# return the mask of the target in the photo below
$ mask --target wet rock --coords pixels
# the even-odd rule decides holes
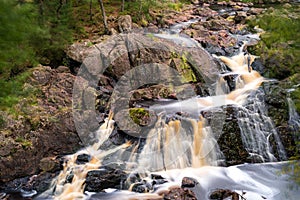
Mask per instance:
[[[232,165],[241,164],[247,161],[248,156],[249,158],[249,154],[247,151],[244,147],[240,133],[240,129],[236,120],[232,120],[234,121],[229,121],[224,124],[223,133],[218,140],[218,142],[219,146],[225,157],[226,161],[225,161],[228,166]]]
[[[287,97],[287,92],[282,88],[275,82],[271,82],[267,83],[263,83],[263,88],[266,94],[265,97],[265,101],[267,104],[268,113],[276,127],[281,126],[285,124],[287,124],[289,118],[288,111],[288,105],[286,97]]]
[[[188,177],[184,177],[182,180],[181,187],[184,188],[192,188],[196,186],[198,184],[199,184],[197,180],[193,178]]]
[[[132,191],[134,192],[141,193],[145,193],[151,191],[153,188],[154,187],[150,184],[145,182],[138,182],[140,183],[135,183],[132,187]]]
[[[130,32],[132,28],[132,20],[130,15],[122,15],[124,16],[120,16],[118,20],[118,26],[119,30],[121,33],[126,32]]]
[[[231,197],[232,200],[239,200],[239,194],[235,192],[230,190],[220,189],[218,190],[217,190],[211,193],[209,197],[211,199],[215,199],[219,200],[228,199],[226,198]]]
[[[91,160],[91,156],[87,154],[81,154],[79,155],[78,155],[76,160],[76,164],[84,164],[90,161]]]
[[[162,184],[167,182],[167,180],[160,175],[152,174],[151,173],[151,178],[153,181],[153,185],[157,184],[158,185]]]
[[[122,171],[117,169],[113,170],[104,169],[100,169],[98,170],[94,170],[87,173],[85,185],[85,191],[94,192],[100,192],[104,189],[111,188],[117,188],[121,189],[121,185],[123,185],[125,181],[127,176],[125,172]]]
[[[67,175],[66,178],[65,183],[72,183],[74,177],[74,173],[73,172],[69,172],[71,173]]]
[[[245,23],[245,21],[247,17],[247,13],[243,11],[238,11],[236,14],[235,18],[234,16],[235,23]]]
[[[0,191],[3,191],[8,196],[6,197],[10,196],[19,195],[23,197],[24,195],[25,194],[33,196],[37,194],[39,194],[49,189],[50,185],[51,184],[53,179],[58,175],[58,172],[54,173],[44,172],[37,175],[30,176],[13,180],[5,183],[1,183],[0,186]],[[12,198],[7,198],[10,199]]]
[[[259,72],[260,74],[264,74],[265,70],[265,66],[264,68],[262,61],[258,58],[255,58],[252,64],[251,65],[252,69]]]

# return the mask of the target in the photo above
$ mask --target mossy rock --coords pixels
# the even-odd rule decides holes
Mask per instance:
[[[147,125],[150,119],[150,115],[149,111],[143,108],[131,108],[129,111],[130,116],[133,121],[137,124],[143,126]]]

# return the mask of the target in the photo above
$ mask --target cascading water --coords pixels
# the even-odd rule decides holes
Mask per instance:
[[[289,108],[289,123],[292,128],[293,129],[295,133],[299,133],[300,125],[300,117],[296,110],[295,105],[293,101],[289,96],[287,99],[287,100]]]
[[[38,198],[52,198],[61,200],[90,198],[95,199],[161,199],[160,192],[167,189],[171,186],[178,186],[183,177],[193,177],[200,183],[194,191],[198,199],[208,199],[208,192],[213,188],[226,188],[235,190],[244,196],[243,190],[247,190],[248,199],[266,198],[271,199],[283,199],[282,195],[278,188],[287,187],[288,177],[284,176],[274,185],[271,180],[276,177],[282,163],[276,167],[267,164],[250,166],[244,165],[225,168],[217,167],[218,161],[223,159],[222,153],[219,148],[212,128],[201,115],[200,111],[227,105],[234,105],[241,108],[238,114],[238,122],[245,148],[251,155],[260,157],[262,161],[275,161],[276,159],[271,149],[269,139],[272,134],[277,144],[277,149],[280,160],[285,160],[286,158],[280,139],[270,118],[268,117],[261,98],[263,94],[258,89],[265,79],[255,70],[249,71],[249,66],[256,56],[245,55],[242,49],[239,54],[230,58],[222,56],[215,56],[232,70],[221,75],[216,85],[215,96],[205,97],[196,97],[180,102],[163,105],[154,105],[149,108],[160,114],[154,127],[149,131],[143,149],[138,153],[139,143],[127,143],[108,150],[101,150],[101,147],[109,137],[114,128],[114,121],[111,115],[96,133],[97,142],[85,150],[80,151],[73,155],[67,156],[64,169],[53,183],[52,188]],[[118,157],[117,162],[126,166],[122,169],[130,174],[138,173],[143,180],[150,179],[152,173],[162,176],[166,181],[148,188],[151,193],[145,194],[140,194],[128,191],[133,190],[134,182],[127,180],[125,184],[120,186],[121,191],[107,190],[103,193],[93,194],[84,193],[87,174],[93,170],[102,171],[101,167],[105,158],[114,155]],[[184,117],[166,122],[165,115],[175,113],[179,111],[184,111],[189,113],[191,117]],[[234,90],[230,89],[223,77],[234,74],[236,82]],[[75,162],[77,157],[82,154],[89,154],[90,158],[85,164]],[[188,44],[195,45],[194,40],[177,37],[175,41],[182,41]],[[290,121],[294,121],[296,115],[292,107],[290,108],[291,117]],[[160,34],[156,36],[167,38],[172,40],[173,36]],[[130,147],[131,151],[130,156],[122,156]],[[297,194],[293,191],[290,195],[293,199]],[[260,167],[256,175],[252,172]],[[190,107],[195,104],[197,109]]]
[[[244,146],[250,154],[252,156],[258,156],[262,162],[269,161],[277,161],[277,160],[272,151],[270,141],[270,136],[273,135],[275,139],[277,146],[277,150],[280,160],[285,160],[287,159],[284,148],[275,127],[272,122],[271,118],[267,116],[267,112],[263,100],[264,93],[262,90],[259,90],[247,100],[250,101],[249,106],[243,107],[241,111],[238,112],[238,123],[241,131],[242,139]]]

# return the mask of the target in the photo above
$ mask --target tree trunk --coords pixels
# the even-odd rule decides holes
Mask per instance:
[[[143,2],[142,1],[144,0],[140,0],[139,10],[139,14],[141,17],[142,11],[142,6]]]
[[[121,11],[122,12],[124,12],[125,0],[122,0]]]
[[[92,0],[90,0],[90,14],[89,12],[90,17],[90,21],[92,21]]]
[[[100,4],[100,8],[102,13],[103,20],[105,31],[105,33],[108,33],[108,26],[107,22],[106,15],[104,7],[103,2],[102,0],[98,0],[99,4]]]

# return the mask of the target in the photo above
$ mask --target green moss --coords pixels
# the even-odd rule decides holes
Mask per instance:
[[[23,138],[19,137],[15,139],[15,141],[21,144],[24,149],[30,148],[32,146],[32,142]]]
[[[176,11],[180,11],[182,9],[183,5],[184,4],[180,2],[178,3],[169,3],[167,4],[168,8],[169,8]]]
[[[197,80],[197,79],[191,67],[188,62],[185,54],[182,54],[180,58],[181,60],[180,69],[181,67],[181,72],[184,78],[184,81],[191,82],[196,82]]]
[[[143,18],[142,20],[141,18],[141,25],[144,27],[148,26],[148,21],[147,20]]]
[[[131,108],[129,111],[130,116],[133,121],[137,124],[141,125],[145,125],[146,123],[146,122],[150,117],[149,111],[148,111],[143,108]]]
[[[180,58],[180,55],[176,52],[172,51],[171,54],[171,58]]]

